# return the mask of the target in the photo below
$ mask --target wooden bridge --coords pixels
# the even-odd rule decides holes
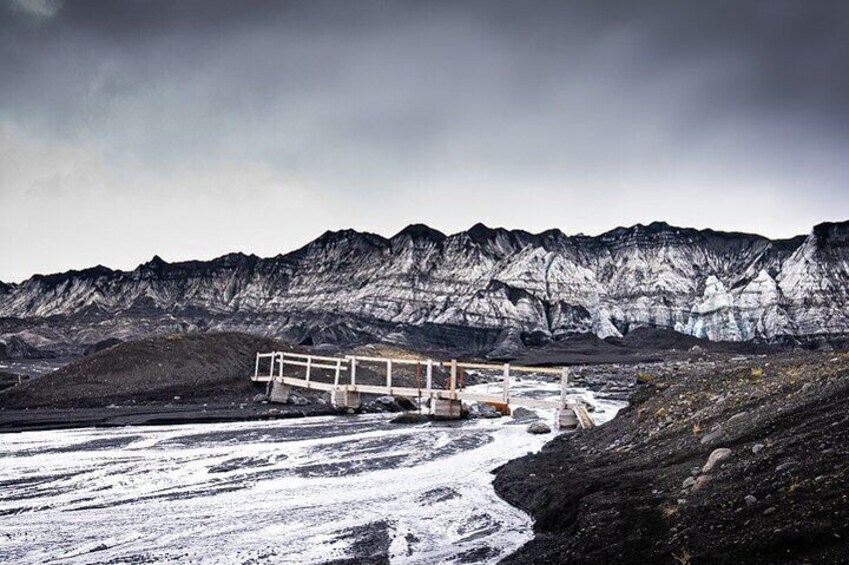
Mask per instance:
[[[429,400],[431,415],[441,418],[460,418],[462,402],[484,402],[506,413],[513,406],[555,409],[557,413],[556,424],[562,428],[592,428],[593,422],[583,403],[570,401],[567,393],[569,386],[569,368],[531,367],[514,365],[435,360],[355,356],[333,357],[281,351],[257,353],[253,381],[268,383],[272,402],[286,402],[292,387],[329,392],[333,404],[338,407],[359,408],[362,394],[402,396],[419,399],[420,404]],[[511,376],[516,374],[545,375],[559,379],[560,390],[559,399],[535,399],[511,394]],[[470,371],[482,375],[496,375],[485,382],[488,389],[495,385],[499,390],[497,394],[472,390],[465,386],[465,374]],[[357,372],[367,367],[373,382],[376,366],[382,374],[379,384],[359,382]],[[399,383],[398,372],[411,369],[415,371],[415,386],[411,386],[409,376]],[[443,386],[437,386],[434,373],[447,371]],[[292,371],[283,372],[285,367],[294,367],[299,376],[290,376]]]

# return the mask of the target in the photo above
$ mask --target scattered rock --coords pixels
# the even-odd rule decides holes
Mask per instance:
[[[704,473],[710,473],[718,463],[725,459],[729,457],[731,453],[731,449],[727,448],[716,448],[710,455],[705,465],[703,466],[702,471]]]
[[[746,496],[745,495],[744,501],[746,505],[750,507],[755,505],[758,501],[756,497],[750,494]]]
[[[551,432],[551,428],[543,422],[534,422],[527,427],[527,432],[533,434],[546,434]]]
[[[696,478],[692,476],[691,476],[684,480],[684,481],[682,485],[682,488],[686,489],[691,487],[695,484],[696,480]]]
[[[416,402],[409,398],[404,396],[395,396],[395,401],[398,406],[403,410],[415,410],[419,407]]]
[[[468,408],[468,413],[470,418],[501,418],[501,413],[491,406],[483,402],[477,402],[472,404]]]
[[[712,480],[712,475],[706,474],[697,477],[691,491],[695,493],[702,489],[706,484]]]
[[[537,419],[539,418],[538,414],[534,411],[527,409],[523,407],[517,407],[512,410],[512,417],[517,420],[524,420]]]
[[[770,515],[776,512],[776,508],[774,507],[768,507],[763,513],[763,515]]]
[[[404,412],[394,417],[390,422],[396,424],[414,424],[425,423],[429,421],[427,414],[422,414],[415,412]]]
[[[702,444],[706,444],[720,438],[722,435],[722,430],[720,429],[707,434],[703,436],[700,442]]]
[[[787,461],[777,466],[775,470],[777,472],[781,472],[790,468],[794,466],[795,462],[791,461]]]
[[[253,401],[257,403],[266,402],[268,401],[268,396],[264,394],[260,393],[254,396]]]
[[[385,395],[377,398],[368,403],[364,409],[368,412],[400,412],[405,410],[400,401],[396,397],[389,395]],[[417,408],[409,399],[404,399],[403,404],[408,407],[406,410],[412,410]]]

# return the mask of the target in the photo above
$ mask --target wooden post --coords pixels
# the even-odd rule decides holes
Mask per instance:
[[[279,369],[279,377],[281,382],[282,382],[283,374],[284,363],[285,353],[279,353],[279,360],[280,364]],[[272,366],[274,363],[274,358],[272,358]]]
[[[426,369],[426,395],[429,399],[431,397],[432,385],[433,360],[428,359]]]
[[[260,360],[259,353],[257,353],[255,365],[255,370],[254,379],[258,378],[259,374],[259,364]]]
[[[392,361],[391,359],[387,359],[386,363],[387,369],[387,386],[390,390],[390,395],[391,393],[392,381]]]
[[[356,359],[355,357],[351,357],[351,385],[354,386],[356,385]]]
[[[509,363],[505,363],[503,367],[503,395],[502,400],[506,405],[509,401],[509,377],[510,379]]]
[[[337,359],[334,380],[334,385],[338,387],[339,385],[341,370],[341,359]]]
[[[562,408],[566,408],[567,397],[566,392],[568,385],[569,368],[563,367],[561,374],[561,388],[560,403]]]
[[[311,371],[312,357],[308,356],[306,362],[306,366],[305,379],[308,383],[310,381]]]
[[[456,358],[451,360],[450,368],[449,391],[449,395],[451,399],[456,398],[456,392],[455,394],[457,375],[457,362]]]
[[[270,358],[269,378],[272,378],[274,373],[274,367],[276,356],[277,355],[272,355]]]

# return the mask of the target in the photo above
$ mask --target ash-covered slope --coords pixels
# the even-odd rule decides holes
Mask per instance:
[[[621,336],[636,327],[655,326],[715,340],[751,340],[849,333],[849,223],[818,225],[809,236],[774,241],[755,235],[676,228],[660,222],[613,230],[598,237],[567,236],[556,229],[538,234],[477,226],[449,237],[424,225],[412,225],[391,238],[350,230],[328,232],[300,250],[268,259],[233,253],[208,262],[167,263],[158,257],[128,273],[101,267],[46,276],[37,275],[18,285],[0,285],[0,341],[14,336],[35,347],[71,349],[112,337],[123,339],[180,331],[238,330],[306,343],[351,343],[375,340],[427,347],[458,347],[505,354],[527,343],[538,343],[577,333],[593,333],[600,337]]]
[[[176,399],[191,403],[236,401],[240,403],[249,401],[258,390],[245,376],[253,373],[255,351],[279,349],[285,345],[271,339],[235,333],[212,333],[208,334],[176,334],[119,344],[80,359],[44,376],[26,382],[0,394],[0,406],[6,409],[107,407],[111,404],[161,404]]]

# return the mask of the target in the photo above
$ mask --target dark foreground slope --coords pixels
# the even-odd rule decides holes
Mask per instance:
[[[252,402],[253,397],[266,388],[251,382],[248,377],[254,372],[255,352],[280,349],[282,345],[274,340],[236,333],[214,334],[179,334],[124,343],[90,355],[48,374],[0,392],[0,432],[76,427],[237,421],[336,413],[327,403],[310,402],[306,405],[272,405]]]
[[[253,374],[256,352],[280,349],[281,345],[274,340],[237,333],[215,334],[179,334],[124,343],[87,356],[45,376],[23,384],[0,394],[0,406],[7,408],[79,408],[105,407],[114,404],[139,403],[155,403],[173,400],[175,396],[184,401],[247,401],[255,392],[248,376]]]
[[[593,430],[560,436],[539,452],[511,462],[498,470],[495,487],[504,498],[534,514],[537,536],[505,563],[848,563],[849,555],[849,356],[784,354],[727,364],[716,370],[670,372],[655,376],[636,393],[633,404],[613,421]],[[709,472],[701,471],[711,453],[718,448],[730,448],[730,455]]]

